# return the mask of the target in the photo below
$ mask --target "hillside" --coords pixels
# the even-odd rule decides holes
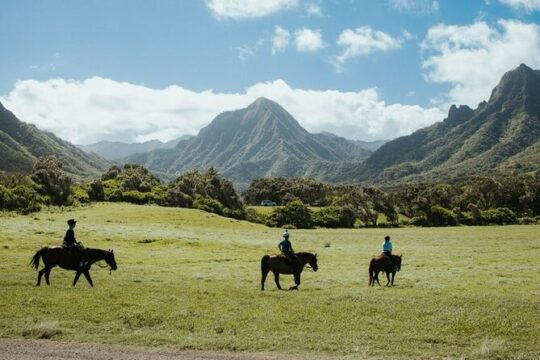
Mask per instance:
[[[451,106],[446,120],[386,143],[376,151],[361,165],[354,168],[341,167],[332,180],[343,178],[353,181],[366,181],[374,183],[397,183],[405,181],[453,181],[463,179],[474,174],[515,173],[535,171],[539,169],[540,129],[540,71],[532,69],[522,64],[517,68],[506,73],[494,89],[488,102],[483,102],[474,110],[466,106]]]
[[[147,152],[159,149],[168,149],[173,148],[182,140],[190,138],[189,134],[176,139],[165,142],[157,140],[152,140],[140,143],[129,143],[113,141],[101,141],[97,143],[88,145],[78,145],[78,147],[88,153],[94,153],[108,160],[115,160],[139,153]]]
[[[31,172],[34,163],[39,156],[54,155],[63,163],[64,169],[67,173],[79,178],[83,178],[99,174],[105,170],[109,165],[107,161],[96,155],[87,154],[70,143],[59,138],[51,133],[37,129],[34,125],[28,124],[21,121],[11,112],[0,103],[0,171],[6,171],[10,172],[14,171],[26,173]]]
[[[195,137],[182,141],[173,149],[153,151],[128,157],[125,161],[139,163],[166,178],[193,169],[202,169],[214,166],[226,177],[241,187],[246,185],[254,178],[265,176],[302,176],[320,173],[312,169],[324,169],[334,163],[360,161],[366,158],[371,152],[344,138],[326,134],[310,134],[283,108],[279,104],[264,98],[260,98],[246,108],[223,113],[219,115]]]

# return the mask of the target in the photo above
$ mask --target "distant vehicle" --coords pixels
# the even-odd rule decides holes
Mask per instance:
[[[275,206],[277,205],[276,202],[269,200],[262,200],[261,202],[261,206]]]

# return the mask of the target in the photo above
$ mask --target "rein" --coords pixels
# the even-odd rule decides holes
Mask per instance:
[[[103,261],[106,261],[104,260],[99,260],[99,261],[95,263],[98,267],[103,268],[105,268],[109,267],[109,272],[111,276],[112,274],[112,267],[110,267],[106,262],[104,265],[100,263]]]

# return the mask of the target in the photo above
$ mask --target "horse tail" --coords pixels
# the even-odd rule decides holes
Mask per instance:
[[[369,273],[369,282],[368,286],[372,286],[371,285],[374,281],[373,274],[374,272],[375,260],[373,257],[370,262],[368,271]]]
[[[37,270],[39,266],[39,260],[48,249],[48,247],[43,247],[35,253],[30,262],[31,267],[32,267]]]
[[[268,273],[269,269],[268,260],[269,262],[270,256],[268,255],[264,255],[261,260],[261,271],[264,277],[265,272],[266,273]]]

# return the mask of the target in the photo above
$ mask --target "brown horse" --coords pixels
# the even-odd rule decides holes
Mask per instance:
[[[375,281],[380,285],[378,277],[379,272],[384,271],[386,274],[388,282],[385,286],[394,285],[394,279],[396,272],[401,270],[402,256],[400,255],[392,255],[394,262],[394,266],[387,256],[381,256],[372,257],[369,266],[369,286],[374,286]]]
[[[298,271],[293,271],[293,267],[287,263],[286,258],[282,255],[266,255],[262,257],[261,262],[262,279],[261,280],[261,290],[264,290],[264,286],[267,275],[271,270],[274,274],[275,282],[279,290],[282,290],[279,280],[279,274],[294,274],[295,285],[290,287],[289,290],[298,290],[298,286],[300,285],[300,275],[307,263],[314,271],[318,271],[317,259],[316,255],[308,252],[300,252],[295,254],[298,257],[299,267]]]
[[[38,278],[36,286],[40,286],[42,276],[45,275],[46,284],[50,286],[49,277],[51,271],[55,266],[59,266],[63,269],[77,271],[72,285],[75,286],[81,274],[83,274],[91,286],[94,286],[89,271],[91,266],[96,262],[104,259],[111,270],[117,270],[117,266],[114,255],[112,250],[106,251],[106,250],[86,248],[82,250],[87,261],[87,265],[81,268],[79,266],[79,261],[75,258],[70,250],[59,246],[47,246],[37,251],[32,258],[30,264],[38,271],[40,257],[43,260],[44,268],[38,272]]]

